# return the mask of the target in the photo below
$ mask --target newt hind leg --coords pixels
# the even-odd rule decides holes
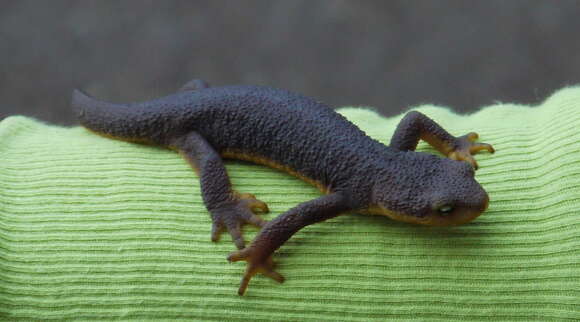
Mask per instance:
[[[243,249],[245,245],[241,230],[242,225],[249,224],[259,227],[263,227],[266,223],[263,219],[257,216],[257,214],[264,213],[268,213],[269,209],[266,203],[260,200],[256,199],[254,195],[247,193],[240,193],[234,192],[234,196],[231,201],[227,201],[214,208],[210,209],[212,221],[211,240],[215,242],[219,241],[222,232],[227,230],[231,236],[234,243],[238,249]]]
[[[406,114],[397,127],[392,137],[390,145],[392,148],[403,151],[413,151],[415,150],[419,140],[423,140],[451,159],[470,163],[474,169],[478,168],[477,161],[471,156],[483,150],[493,153],[495,152],[494,148],[489,144],[475,142],[479,137],[477,133],[471,132],[465,135],[457,137],[451,135],[438,124],[420,112],[413,111]]]
[[[192,79],[182,86],[178,91],[181,92],[198,90],[211,87],[210,86],[210,84],[203,80],[199,79]]]
[[[257,199],[254,195],[246,193],[240,193],[233,191],[226,169],[220,156],[208,142],[197,133],[193,132],[173,141],[170,146],[177,150],[191,165],[200,177],[201,190],[204,203],[210,214],[213,222],[212,226],[211,241],[217,242],[223,231],[227,230],[231,236],[234,243],[238,249],[244,248],[245,244],[241,230],[242,225],[251,224],[261,228],[267,222],[256,215],[260,213],[267,213],[269,210],[267,204]]]

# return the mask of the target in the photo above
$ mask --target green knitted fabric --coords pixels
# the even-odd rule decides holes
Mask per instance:
[[[426,106],[418,108],[457,136],[477,130],[483,142],[494,144],[496,155],[479,154],[477,177],[491,197],[490,209],[474,222],[457,228],[430,228],[395,222],[385,217],[351,214],[303,229],[274,255],[280,272],[288,278],[282,286],[262,276],[254,277],[245,296],[236,293],[246,263],[228,263],[225,256],[235,248],[226,233],[218,244],[210,242],[210,218],[201,201],[197,177],[180,155],[166,150],[105,139],[83,129],[50,126],[22,117],[11,117],[0,123],[0,319],[17,320],[79,319],[84,320],[273,320],[277,321],[376,320],[579,320],[580,314],[580,88],[570,88],[561,91],[536,108],[499,103],[469,116],[460,116],[440,107]],[[262,166],[230,161],[227,166],[236,190],[253,193],[269,204],[272,212],[264,217],[270,219],[299,203],[319,196],[318,190],[286,174]],[[366,109],[345,108],[339,111],[372,136],[387,144],[401,116],[385,119]],[[249,241],[258,229],[247,227],[244,234]],[[431,151],[422,142],[419,149]]]

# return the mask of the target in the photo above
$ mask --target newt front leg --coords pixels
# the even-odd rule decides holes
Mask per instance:
[[[451,159],[470,163],[475,170],[479,167],[472,155],[484,150],[492,153],[496,152],[490,144],[474,142],[478,139],[478,134],[473,131],[463,136],[455,137],[450,134],[435,122],[420,112],[413,111],[406,114],[397,127],[391,139],[390,147],[403,151],[414,151],[420,139],[425,141],[442,153]]]
[[[301,204],[281,215],[264,225],[258,236],[253,241],[250,246],[229,255],[228,260],[232,262],[244,260],[247,261],[247,267],[239,288],[238,294],[243,296],[252,277],[258,273],[261,273],[281,283],[285,278],[274,270],[274,265],[271,255],[295,233],[304,227],[336,216],[351,209],[348,205],[346,200],[341,193],[336,192]]]

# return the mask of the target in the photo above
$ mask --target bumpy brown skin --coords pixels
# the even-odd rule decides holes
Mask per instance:
[[[493,148],[487,144],[473,142],[478,136],[474,133],[455,138],[429,118],[418,112],[409,112],[399,125],[388,147],[368,136],[345,118],[320,102],[285,90],[256,86],[233,86],[210,88],[204,81],[194,80],[186,84],[178,93],[154,100],[140,103],[114,104],[96,100],[77,90],[73,93],[72,104],[78,114],[81,124],[92,131],[108,137],[128,141],[163,146],[176,150],[188,160],[200,177],[203,200],[213,220],[212,240],[217,241],[221,232],[227,229],[239,250],[228,257],[230,261],[246,260],[248,265],[239,290],[240,295],[244,293],[251,277],[260,272],[282,283],[283,277],[273,270],[272,254],[297,231],[304,227],[350,211],[358,211],[385,215],[400,221],[441,226],[462,224],[471,221],[485,210],[488,204],[488,195],[474,179],[475,161],[471,155],[483,149],[493,152]],[[296,206],[269,222],[264,221],[255,214],[268,211],[267,205],[252,195],[233,191],[221,157],[230,157],[253,161],[287,171],[318,186],[325,194],[319,198]],[[246,222],[263,228],[250,246],[245,247],[240,228]],[[420,139],[427,141],[451,160],[413,151]]]

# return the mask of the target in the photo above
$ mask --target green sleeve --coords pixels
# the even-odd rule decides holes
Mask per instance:
[[[276,321],[397,320],[580,320],[580,88],[567,88],[557,93],[537,107],[503,104],[487,107],[469,116],[460,116],[440,107],[426,106],[417,108],[457,136],[476,130],[482,141],[493,144],[497,153],[476,155],[480,168],[475,177],[491,195],[490,209],[474,222],[461,227],[437,228],[408,225],[377,216],[350,214],[302,229],[277,252],[278,271],[288,279],[280,285],[262,276],[256,277],[244,298],[236,293],[244,263],[229,264],[225,258],[233,248],[226,233],[218,244],[210,241],[211,220],[201,201],[198,179],[187,163],[176,153],[162,149],[110,140],[81,129],[51,126],[23,117],[10,117],[0,122],[0,320],[46,320],[50,319],[107,320],[272,320]],[[303,201],[317,197],[318,190],[286,174],[252,164],[229,162],[226,167],[237,190],[252,193],[270,205],[268,220]],[[367,109],[344,108],[339,111],[376,139],[387,143],[401,115],[386,119]],[[246,239],[255,237],[256,228],[246,227]],[[419,150],[430,151],[424,143]]]

